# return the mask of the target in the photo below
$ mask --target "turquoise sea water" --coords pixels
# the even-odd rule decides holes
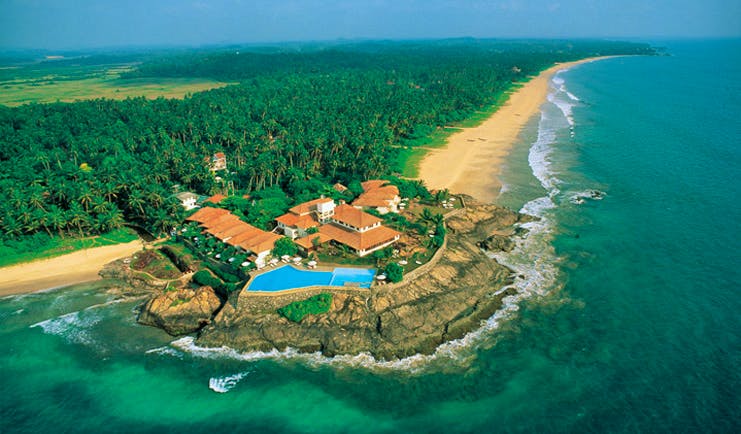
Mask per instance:
[[[739,432],[741,425],[741,320],[738,181],[741,158],[741,41],[684,42],[665,42],[672,57],[617,58],[584,65],[558,75],[542,115],[532,120],[509,160],[503,178],[507,188],[499,201],[541,215],[512,255],[499,257],[523,275],[515,283],[524,298],[484,324],[480,331],[442,348],[434,357],[417,357],[394,363],[377,363],[366,357],[329,359],[283,352],[239,354],[228,349],[208,350],[195,347],[189,338],[175,340],[152,328],[135,326],[132,311],[138,300],[120,300],[94,285],[0,300],[0,432],[621,432]],[[593,190],[606,192],[603,200],[578,199]]]

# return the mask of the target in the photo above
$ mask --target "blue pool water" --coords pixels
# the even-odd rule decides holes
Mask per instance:
[[[343,268],[335,268],[332,279],[329,284],[335,286],[345,286],[346,283],[365,288],[369,288],[375,274],[375,269],[344,268]]]
[[[348,284],[365,288],[369,288],[376,270],[372,269],[344,268],[337,268],[332,272],[313,271],[301,270],[289,265],[286,265],[255,277],[253,281],[248,288],[249,291],[275,291],[319,285],[344,286]]]

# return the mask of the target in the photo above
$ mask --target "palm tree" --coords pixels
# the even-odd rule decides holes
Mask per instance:
[[[19,236],[22,232],[22,224],[15,219],[7,216],[2,219],[2,224],[4,232],[7,236],[14,237]]]
[[[44,204],[44,197],[43,193],[40,188],[36,187],[37,188],[33,188],[28,197],[28,203],[34,207],[41,210],[45,211]]]
[[[78,195],[77,200],[83,207],[87,211],[89,210],[89,206],[93,199],[93,194],[90,189],[87,185]]]
[[[74,226],[78,229],[80,236],[83,236],[83,227],[87,227],[88,223],[88,216],[78,203],[72,203],[67,213],[67,218],[70,226]]]
[[[123,214],[119,208],[112,204],[104,214],[104,219],[107,223],[107,230],[116,229],[122,227],[125,222],[123,216]]]
[[[56,205],[52,205],[49,210],[47,214],[47,224],[52,228],[58,231],[59,235],[63,238],[63,230],[67,225],[67,220],[64,211]]]
[[[113,182],[106,182],[102,188],[103,195],[108,202],[114,202],[117,197],[120,190],[120,186]]]
[[[143,206],[144,206],[145,202],[140,191],[134,191],[129,196],[127,202],[128,207],[139,217],[143,217],[145,214]]]
[[[101,213],[105,212],[108,208],[109,204],[102,196],[96,195],[91,199],[92,208],[91,208],[94,213]]]

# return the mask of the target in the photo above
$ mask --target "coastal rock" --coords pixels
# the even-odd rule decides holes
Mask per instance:
[[[139,323],[163,328],[167,333],[175,336],[195,332],[211,322],[212,318],[222,304],[214,289],[209,286],[203,286],[194,291],[190,289],[182,289],[166,292],[152,298],[142,306],[138,319]]]
[[[478,244],[482,249],[493,252],[500,252],[498,251],[510,252],[515,246],[515,242],[509,237],[501,235],[495,234],[480,242]]]
[[[529,214],[522,213],[518,213],[517,220],[518,223],[526,223],[540,220],[541,219],[537,217]]]
[[[131,258],[127,258],[114,261],[107,264],[97,273],[104,279],[123,282],[132,291],[138,294],[157,292],[161,291],[165,287],[173,288],[184,287],[190,280],[190,273],[184,275],[177,279],[173,279],[169,280],[159,279],[145,273],[132,270],[130,266]]]
[[[380,359],[402,358],[419,353],[430,354],[442,343],[458,338],[475,329],[502,306],[502,299],[515,290],[500,290],[512,281],[512,271],[489,258],[480,250],[478,243],[501,231],[512,232],[511,226],[520,219],[517,213],[493,205],[477,203],[469,198],[465,211],[448,219],[445,223],[449,229],[447,245],[438,263],[414,279],[398,284],[373,287],[370,291],[333,289],[333,303],[329,312],[322,315],[308,315],[299,323],[293,323],[278,315],[276,309],[291,302],[304,299],[325,290],[310,290],[281,295],[265,296],[243,293],[231,304],[231,300],[200,333],[196,343],[203,346],[227,346],[242,351],[285,349],[289,347],[306,352],[320,352],[327,356],[368,352]],[[495,239],[503,246],[508,247],[507,237],[500,235]]]

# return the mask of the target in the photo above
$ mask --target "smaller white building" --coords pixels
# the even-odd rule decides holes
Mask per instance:
[[[326,198],[322,198],[299,204],[289,209],[289,212],[276,218],[277,225],[287,237],[294,239],[304,237],[308,235],[311,228],[317,228],[322,224],[330,220],[334,214],[335,204],[331,198]]]
[[[182,206],[187,210],[191,210],[197,207],[197,201],[199,196],[191,192],[182,192],[175,195],[176,198],[180,201]]]

